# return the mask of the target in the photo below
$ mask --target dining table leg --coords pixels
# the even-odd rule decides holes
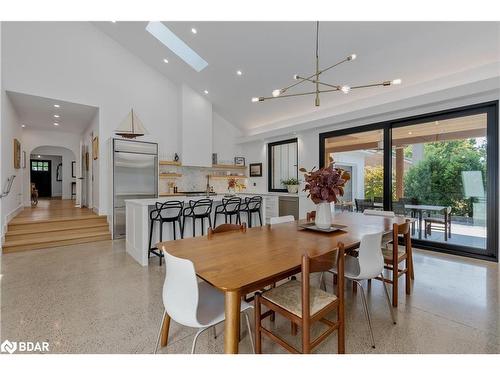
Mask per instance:
[[[241,295],[240,291],[225,291],[225,320],[224,343],[224,352],[227,354],[238,354],[239,339],[240,321],[241,299]]]

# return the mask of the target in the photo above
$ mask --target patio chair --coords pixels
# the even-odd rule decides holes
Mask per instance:
[[[440,229],[444,227],[444,240],[447,241],[451,236],[451,207],[447,207],[442,210],[443,217],[430,217],[424,218],[424,234],[426,238],[432,234],[431,232],[432,228],[440,227]]]
[[[365,209],[375,209],[374,202],[370,199],[355,199],[356,211],[361,213],[364,212]]]

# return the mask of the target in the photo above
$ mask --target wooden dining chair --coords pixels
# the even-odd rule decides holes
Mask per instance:
[[[306,217],[306,219],[308,222],[316,220],[315,219],[316,215],[316,211],[309,211],[311,212],[307,212]]]
[[[301,281],[294,279],[263,293],[256,293],[255,304],[255,345],[256,353],[261,353],[262,335],[266,336],[292,353],[309,353],[332,333],[336,330],[338,331],[338,353],[345,353],[344,301],[344,245],[339,242],[336,260],[334,251],[310,258],[307,254],[303,255],[301,265]],[[277,335],[262,326],[261,322],[270,312],[274,311],[292,322],[292,329],[300,326],[302,333],[302,346],[300,351]],[[335,294],[327,292],[317,287],[310,285],[310,274],[316,272],[325,272],[333,267],[336,262],[339,278]],[[315,339],[311,341],[310,330],[314,322],[320,322],[329,327]],[[336,309],[337,315],[335,321],[328,320],[325,316]],[[261,305],[265,306],[271,311],[261,314]]]
[[[398,294],[399,278],[405,275],[405,280],[406,294],[411,294],[411,280],[413,272],[413,263],[411,239],[410,226],[410,220],[407,220],[402,224],[393,223],[393,235],[392,248],[388,248],[382,247],[382,252],[384,256],[385,269],[390,270],[391,278],[387,278],[382,275],[376,278],[392,285],[392,303],[394,307],[397,307],[398,301]],[[400,247],[399,242],[400,235],[404,238],[404,245]],[[404,262],[404,268],[400,268],[401,262]]]
[[[236,224],[222,224],[214,228],[209,228],[208,233],[208,239],[212,239],[215,234],[233,231],[240,231],[244,233],[246,232],[246,223],[244,223],[240,225]]]

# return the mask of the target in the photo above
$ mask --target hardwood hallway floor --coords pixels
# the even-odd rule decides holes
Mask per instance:
[[[9,223],[2,252],[7,253],[83,243],[111,239],[106,216],[98,216],[92,210],[85,208],[76,208],[73,200],[40,200],[37,207],[27,207]]]

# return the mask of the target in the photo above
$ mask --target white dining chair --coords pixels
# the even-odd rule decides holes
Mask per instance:
[[[165,309],[162,319],[154,352],[156,354],[158,348],[162,330],[166,315],[179,324],[190,327],[199,328],[193,339],[191,354],[194,354],[198,337],[201,333],[225,320],[224,299],[224,294],[204,281],[198,281],[193,263],[189,260],[176,257],[164,251],[166,268],[166,275],[163,288],[163,302]],[[255,352],[249,317],[246,311],[254,307],[242,300],[241,305],[241,311],[245,316],[248,333],[253,352]]]
[[[370,209],[365,209],[363,213],[365,215],[389,217],[395,217],[395,213],[392,211],[385,211]]]
[[[272,217],[270,219],[270,225],[285,223],[296,221],[293,215],[286,215],[288,216]]]
[[[362,213],[365,215],[372,216],[391,217],[395,217],[395,213],[392,211],[387,211],[375,210],[367,209]],[[383,247],[387,249],[388,248],[388,244],[392,242],[392,232],[388,233],[387,233],[382,236],[382,243],[381,241],[382,247]]]
[[[384,263],[383,253],[380,246],[382,237],[382,233],[375,233],[371,234],[367,234],[362,237],[358,251],[358,258],[346,254],[344,273],[345,278],[356,283],[360,287],[363,305],[369,328],[372,342],[372,347],[375,348],[375,343],[369,311],[364,290],[361,283],[362,280],[370,280],[382,275],[383,277]],[[387,303],[390,310],[392,321],[396,324],[395,316],[387,288],[386,283],[382,283],[384,287]],[[336,269],[334,268],[330,272],[336,275]]]

